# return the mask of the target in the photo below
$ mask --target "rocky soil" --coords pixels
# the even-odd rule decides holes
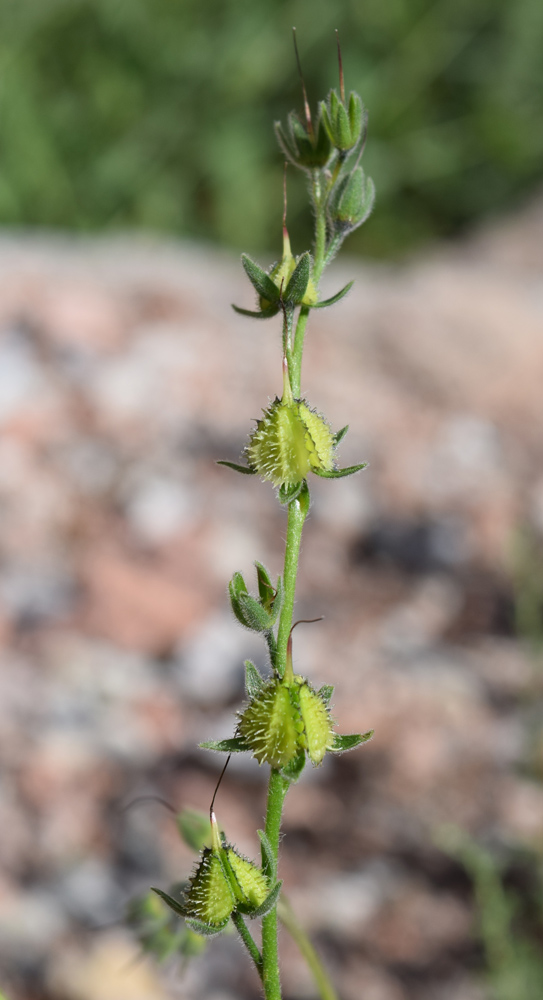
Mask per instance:
[[[175,806],[206,809],[223,760],[195,748],[199,740],[229,736],[243,693],[243,660],[250,656],[265,669],[264,649],[236,625],[225,601],[226,582],[237,568],[250,576],[255,557],[279,573],[286,519],[269,486],[215,465],[216,458],[238,460],[253,419],[281,387],[277,321],[254,323],[232,313],[230,301],[251,308],[251,291],[237,260],[191,246],[122,240],[106,242],[6,234],[0,241],[0,761],[0,980],[10,1000],[254,1000],[260,991],[235,937],[222,936],[182,972],[174,960],[161,969],[143,959],[122,918],[127,901],[138,891],[184,878],[193,864],[168,811],[152,800],[125,808],[140,796],[159,795]],[[366,472],[338,483],[311,479],[313,504],[302,553],[297,616],[326,618],[295,632],[295,666],[318,683],[335,682],[334,715],[342,732],[376,730],[368,746],[306,772],[287,800],[281,870],[293,904],[318,944],[344,1000],[484,1000],[472,886],[462,867],[439,847],[450,823],[487,844],[535,846],[543,832],[543,742],[540,731],[541,673],[514,623],[519,594],[519,531],[529,525],[532,548],[543,533],[543,208],[541,204],[456,246],[434,249],[402,268],[343,261],[326,277],[326,293],[355,277],[355,288],[339,306],[313,315],[306,351],[304,394],[337,428],[350,423],[340,462],[370,461]],[[233,759],[216,805],[230,839],[254,858],[265,798],[265,770],[241,756]],[[316,993],[293,944],[283,940],[285,1000],[310,1000]]]

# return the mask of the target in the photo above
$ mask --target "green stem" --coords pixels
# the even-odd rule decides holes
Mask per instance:
[[[319,283],[326,263],[326,201],[327,189],[323,188],[321,175],[319,171],[315,171],[313,176],[312,191],[315,216],[315,234],[312,279],[318,294]],[[302,306],[298,317],[292,350],[292,355],[289,361],[289,367],[292,391],[295,398],[301,398],[301,369],[305,332],[310,311],[310,307]]]
[[[321,1000],[338,1000],[338,996],[308,936],[298,922],[287,898],[282,894],[278,904],[278,917],[297,945],[312,974],[320,994]]]
[[[232,918],[234,924],[254,963],[260,977],[262,980],[263,974],[262,956],[249,930],[246,925],[242,915],[238,911],[233,911]]]
[[[281,992],[278,957],[277,926],[277,905],[262,920],[262,980],[264,988],[265,1000],[281,1000]],[[267,804],[265,831],[275,858],[277,861],[283,801],[289,786],[288,780],[284,778],[278,770],[272,768],[270,774]]]
[[[294,398],[297,399],[301,397],[301,370],[305,331],[310,311],[309,307],[302,306],[299,314],[294,337],[294,341],[292,353],[291,372],[291,385]]]
[[[278,673],[283,677],[286,667],[287,646],[292,624],[298,563],[303,525],[309,508],[309,491],[306,484],[298,497],[289,504],[283,578],[283,602],[280,617],[277,638],[277,649],[276,664]]]
[[[326,192],[323,188],[319,171],[315,171],[313,178],[313,199],[315,214],[315,235],[314,252],[313,271],[312,278],[317,287],[322,273],[324,261],[326,238],[326,219],[325,214],[326,196]]]

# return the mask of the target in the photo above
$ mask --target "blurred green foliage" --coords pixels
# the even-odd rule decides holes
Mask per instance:
[[[348,88],[358,89],[370,111],[370,134],[364,165],[378,187],[378,212],[351,241],[350,250],[379,255],[395,253],[435,235],[453,234],[472,221],[513,204],[540,181],[543,152],[543,4],[538,0],[347,0],[87,0],[0,0],[0,222],[7,225],[58,226],[83,230],[133,226],[160,230],[256,251],[279,246],[282,166],[271,123],[302,104],[291,39],[291,25],[295,23],[311,106],[338,82],[333,28],[339,28]],[[298,253],[309,241],[309,222],[302,219],[303,179],[291,176],[289,218]]]

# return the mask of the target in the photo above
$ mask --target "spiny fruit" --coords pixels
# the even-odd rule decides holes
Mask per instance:
[[[291,679],[273,679],[254,697],[240,717],[237,730],[260,764],[267,762],[273,767],[279,769],[287,767],[298,755],[301,750],[305,750],[314,765],[320,765],[327,750],[332,749],[334,737],[333,724],[326,703],[304,678],[295,674]]]
[[[212,847],[203,850],[200,862],[190,880],[189,887],[185,895],[184,913],[187,918],[196,920],[214,928],[221,928],[225,926],[233,910],[240,905],[248,913],[261,906],[269,895],[270,889],[268,880],[262,869],[243,856],[233,847],[224,843],[213,813],[212,818]]]
[[[332,471],[334,467],[334,437],[326,421],[303,401],[284,397],[280,401],[278,397],[264,413],[263,419],[258,421],[256,429],[252,435],[246,449],[248,463],[262,478],[271,481],[276,487],[293,485],[302,481],[310,470]]]

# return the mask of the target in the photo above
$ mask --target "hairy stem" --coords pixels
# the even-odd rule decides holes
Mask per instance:
[[[262,920],[262,978],[266,1000],[281,1000],[281,991],[278,958],[277,925],[277,905]],[[279,841],[283,802],[289,786],[288,780],[284,778],[278,770],[272,768],[270,774],[267,804],[265,831],[276,860],[278,855]]]
[[[322,1000],[338,1000],[338,996],[309,938],[297,920],[290,904],[286,897],[282,895],[278,903],[278,917],[297,945],[312,974]]]
[[[280,677],[284,675],[286,664],[287,645],[292,623],[295,595],[295,591],[302,531],[309,504],[309,492],[306,486],[297,498],[289,504],[283,580],[283,601],[278,628],[276,666]]]
[[[250,956],[262,980],[263,975],[262,956],[249,930],[246,925],[242,915],[236,909],[232,915],[233,922]]]

